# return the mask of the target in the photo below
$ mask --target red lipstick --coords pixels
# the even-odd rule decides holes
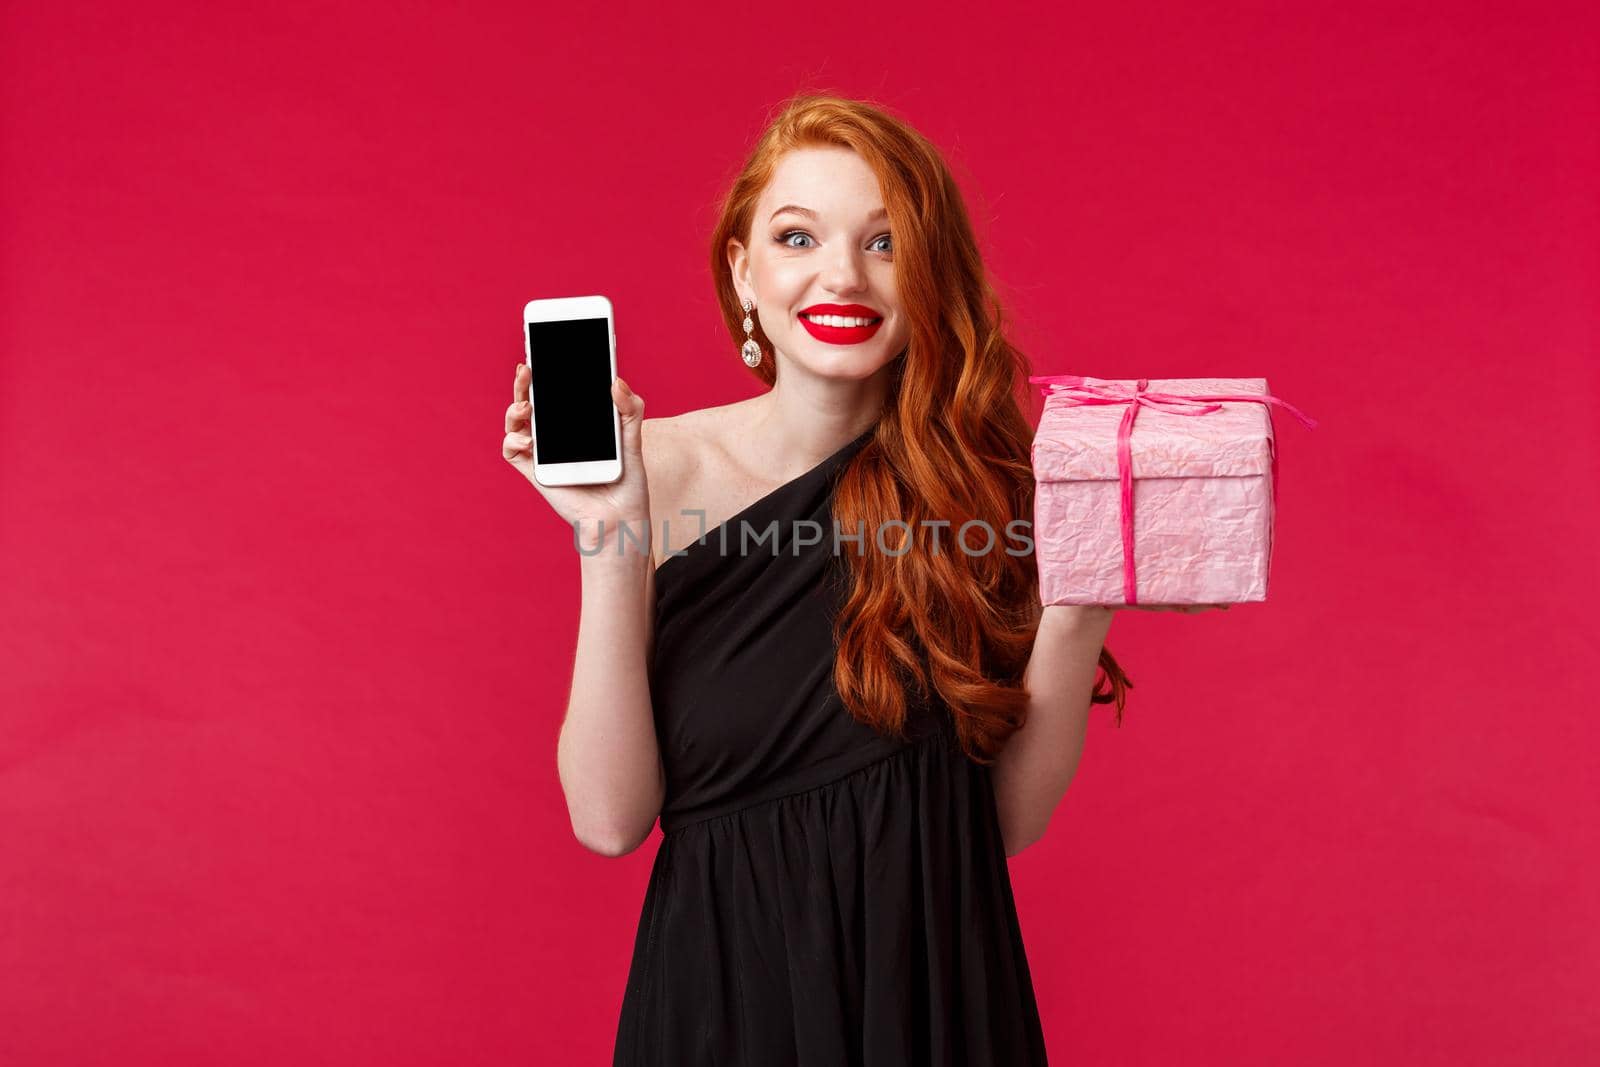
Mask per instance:
[[[827,343],[845,345],[861,343],[871,338],[883,323],[883,317],[875,309],[857,304],[842,305],[834,304],[816,304],[802,310],[799,321],[812,336]],[[825,325],[806,318],[807,314],[830,315],[858,318],[868,318],[876,320],[864,326],[844,327]]]

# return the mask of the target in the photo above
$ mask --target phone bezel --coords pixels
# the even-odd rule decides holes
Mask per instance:
[[[525,304],[523,314],[523,337],[526,362],[530,370],[530,423],[535,440],[533,446],[535,479],[542,485],[553,486],[608,484],[619,480],[622,474],[620,416],[613,401],[611,408],[616,459],[555,463],[540,463],[537,458],[538,427],[532,416],[532,352],[528,326],[534,323],[583,319],[606,318],[611,376],[613,382],[617,375],[614,311],[611,301],[603,295],[584,296],[534,299]]]

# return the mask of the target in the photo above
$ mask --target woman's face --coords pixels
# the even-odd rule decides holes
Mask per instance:
[[[728,242],[729,261],[738,295],[755,303],[753,315],[785,363],[821,377],[866,379],[904,350],[910,331],[897,304],[892,240],[877,178],[857,153],[841,147],[795,149],[783,157],[756,207],[749,249],[736,240]]]

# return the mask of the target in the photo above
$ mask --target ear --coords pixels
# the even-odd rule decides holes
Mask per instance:
[[[749,258],[746,249],[736,238],[729,238],[726,248],[727,256],[733,283],[741,301],[748,300],[754,303],[756,298],[749,280]]]

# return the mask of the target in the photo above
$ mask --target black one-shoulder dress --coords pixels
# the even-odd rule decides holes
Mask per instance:
[[[664,562],[657,571],[656,638],[650,678],[657,733],[666,773],[661,839],[646,891],[615,1039],[614,1066],[863,1067],[1018,1067],[1047,1063],[1041,1025],[1018,921],[988,769],[960,752],[947,710],[914,699],[908,741],[885,737],[849,715],[833,687],[833,620],[846,587],[848,540],[834,553],[831,490],[838,470],[871,439],[871,428],[808,472],[784,484]]]

